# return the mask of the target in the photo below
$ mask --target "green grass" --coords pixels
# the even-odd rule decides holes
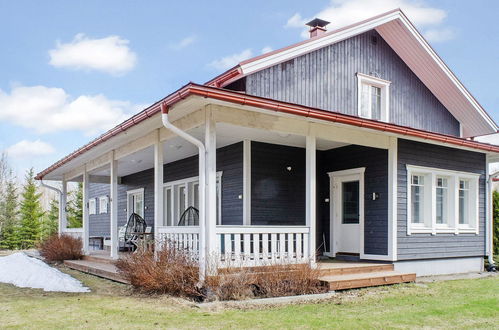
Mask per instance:
[[[138,328],[142,329],[155,328],[345,328],[351,329],[382,328],[497,328],[499,317],[499,276],[478,279],[438,282],[426,284],[409,284],[348,291],[337,295],[329,301],[313,304],[302,304],[274,307],[262,307],[254,309],[200,308],[195,304],[169,297],[153,297],[136,295],[126,286],[65,269],[93,289],[91,294],[48,293],[40,290],[24,289],[0,283],[0,328],[98,328],[115,329]]]

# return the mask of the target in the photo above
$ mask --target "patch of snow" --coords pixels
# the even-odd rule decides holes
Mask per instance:
[[[12,284],[19,287],[42,289],[46,291],[75,292],[90,292],[89,288],[85,287],[82,283],[69,275],[62,272],[48,265],[43,261],[30,257],[23,253],[19,252],[4,257],[0,257],[0,282]]]

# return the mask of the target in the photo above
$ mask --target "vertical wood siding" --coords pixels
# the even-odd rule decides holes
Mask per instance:
[[[251,206],[251,223],[254,225],[305,225],[305,149],[257,142],[251,142],[251,190],[252,195]],[[288,166],[291,166],[291,171],[286,170]]]
[[[323,243],[323,234],[326,238],[326,246],[328,251],[330,244],[330,203],[326,203],[324,199],[328,198],[332,201],[329,189],[330,188],[328,172],[351,169],[361,167],[365,167],[364,182],[365,186],[364,201],[364,253],[368,254],[387,255],[388,251],[388,150],[353,145],[349,146],[318,152],[318,170],[317,174],[318,192],[318,237],[317,242]],[[371,200],[373,191],[379,194],[379,199],[375,201]]]
[[[250,94],[357,116],[357,72],[372,75],[376,75],[380,78],[391,81],[390,90],[390,122],[397,124],[444,134],[459,136],[459,123],[447,110],[380,36],[376,31],[373,30],[290,60],[246,76],[246,92]],[[376,45],[371,41],[373,37],[377,38]]]
[[[243,142],[217,149],[217,171],[223,171],[222,180],[222,223],[228,225],[242,225],[243,221],[242,207],[243,201],[237,197],[243,194]],[[133,189],[144,188],[144,192],[145,220],[149,226],[154,226],[154,169],[150,169],[126,176],[122,178],[122,184],[118,184],[118,226],[122,226],[126,224],[127,220],[126,216],[127,200],[126,192]],[[174,181],[191,177],[198,176],[198,156],[193,156],[164,165],[164,182]],[[110,213],[90,216],[90,236],[110,236]],[[109,184],[104,184],[90,183],[90,197],[96,197],[104,195],[109,195]]]
[[[398,260],[476,256],[484,256],[485,250],[485,154],[449,148],[400,139],[398,145]],[[414,165],[474,173],[480,174],[479,185],[479,234],[439,234],[435,235],[427,234],[417,234],[407,235],[407,172],[406,165]]]

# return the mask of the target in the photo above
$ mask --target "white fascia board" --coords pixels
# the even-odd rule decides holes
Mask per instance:
[[[338,32],[296,46],[279,52],[261,59],[244,64],[241,65],[241,70],[244,76],[252,73],[299,56],[351,37],[373,29],[378,26],[401,17],[400,12],[393,12],[381,17],[377,18]]]

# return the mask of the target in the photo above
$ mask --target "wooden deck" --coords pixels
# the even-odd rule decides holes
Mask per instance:
[[[361,262],[339,261],[332,260],[326,261],[318,262],[318,267],[321,275],[320,279],[328,284],[331,291],[393,284],[411,282],[415,281],[416,275],[412,273],[401,273],[394,271],[394,265],[389,263],[377,263]],[[128,283],[119,273],[108,253],[103,251],[96,251],[80,260],[67,260],[63,262],[69,268],[122,283]]]

